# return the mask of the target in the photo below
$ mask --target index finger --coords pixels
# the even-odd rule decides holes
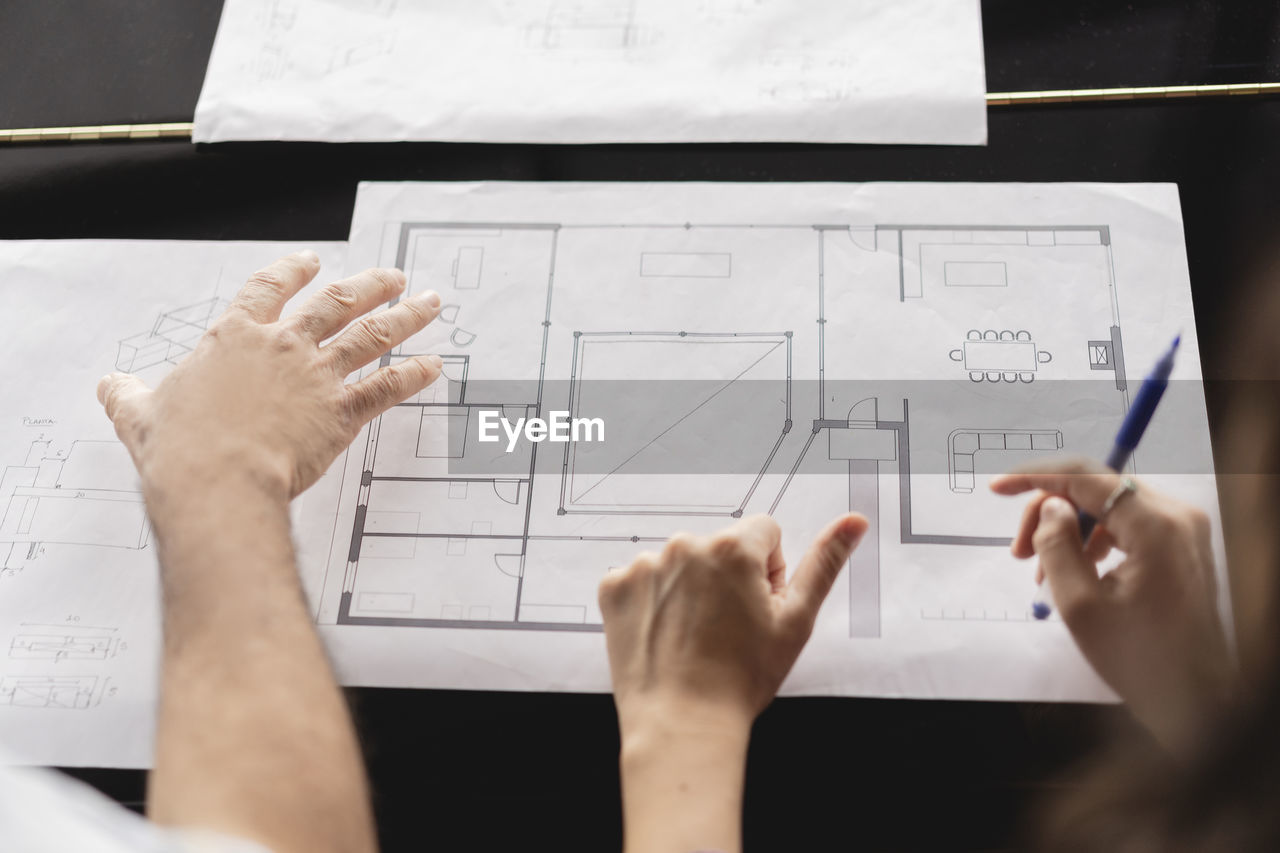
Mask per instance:
[[[720,537],[736,539],[744,550],[765,564],[768,578],[773,585],[785,584],[785,565],[781,550],[781,529],[773,518],[763,513],[742,518],[721,533]]]
[[[243,310],[259,323],[272,323],[278,320],[285,303],[315,277],[319,270],[320,264],[318,256],[308,249],[281,258],[251,275],[232,301],[230,306]]]
[[[990,483],[991,490],[998,494],[1010,496],[1037,489],[1066,498],[1078,508],[1096,517],[1100,515],[1107,499],[1120,483],[1120,475],[1099,463],[1086,460],[1072,460],[1067,462],[1046,463],[1022,467],[1010,473],[993,478]]]

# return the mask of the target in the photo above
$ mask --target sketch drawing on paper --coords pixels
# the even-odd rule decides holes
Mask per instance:
[[[544,22],[529,27],[526,41],[530,47],[552,50],[593,50],[626,49],[637,43],[636,0],[551,0]]]
[[[46,545],[78,545],[142,550],[150,544],[151,532],[135,470],[125,447],[116,441],[74,441],[67,450],[55,450],[51,441],[39,439],[31,444],[24,464],[6,467],[0,478],[0,570],[15,571],[39,556]]]
[[[629,224],[398,222],[379,262],[406,270],[409,294],[433,288],[445,304],[439,321],[384,356],[383,365],[429,351],[443,357],[446,379],[374,420],[349,449],[317,619],[323,624],[551,631],[599,631],[596,587],[603,572],[660,543],[691,518],[785,513],[801,479],[831,492],[828,503],[866,514],[871,531],[848,564],[848,636],[880,637],[881,547],[993,548],[1008,545],[1008,529],[1000,517],[983,521],[988,478],[1014,464],[1063,452],[1086,452],[1115,430],[1129,403],[1108,226]],[[501,408],[510,419],[561,409],[623,424],[603,462],[581,445],[525,447],[511,455],[486,456],[472,427],[479,407]],[[705,382],[690,400],[645,398],[643,413],[615,400],[583,398],[609,379],[640,379],[635,366]],[[733,474],[693,477],[663,466],[664,455],[732,435]],[[801,287],[806,298],[779,307],[740,295]],[[1065,396],[1049,380],[1092,380]],[[895,370],[940,381],[884,381]],[[678,302],[653,296],[682,281]],[[939,612],[925,618],[989,618]],[[1017,319],[989,328],[995,314]],[[507,374],[494,366],[499,345]],[[836,315],[842,333],[826,333]]]
[[[64,676],[23,675],[0,677],[0,706],[23,708],[84,710],[100,704],[106,692],[109,679],[101,679],[95,676]]]
[[[57,663],[64,661],[106,661],[123,648],[116,628],[80,626],[72,623],[57,625],[44,625],[23,623],[19,631],[11,639],[7,656],[14,660],[41,660]]]
[[[352,0],[350,10],[376,25],[356,31],[333,28],[299,27],[306,14],[298,0],[269,0],[254,10],[255,30],[260,41],[246,69],[253,80],[260,84],[283,80],[312,77],[318,79],[388,57],[395,50],[397,30],[394,17],[398,0]],[[305,37],[298,38],[299,31],[306,33]]]
[[[119,342],[115,369],[129,374],[162,364],[174,365],[190,352],[214,320],[223,313],[228,306],[226,301],[215,296],[171,311],[162,312],[149,330],[126,337]]]

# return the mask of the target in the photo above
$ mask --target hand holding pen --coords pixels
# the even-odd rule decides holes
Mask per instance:
[[[1041,620],[1049,615],[1048,589],[1073,637],[1089,663],[1166,746],[1179,751],[1192,742],[1198,722],[1226,700],[1233,680],[1218,610],[1209,521],[1201,510],[1154,491],[1119,473],[1126,467],[1167,386],[1178,338],[1139,388],[1105,465],[1087,461],[1061,462],[1027,468],[992,480],[991,489],[999,495],[1016,495],[1039,490],[1026,509],[1010,549],[1016,558],[1040,557],[1034,615]],[[1125,560],[1103,576],[1096,566],[1115,546],[1125,553]]]
[[[992,490],[1004,496],[1039,491],[1026,509],[1011,548],[1017,558],[1037,556],[1063,620],[1090,665],[1167,747],[1178,751],[1193,743],[1197,724],[1226,701],[1233,682],[1224,634],[1217,610],[1217,594],[1208,518],[1203,511],[1125,478],[1096,461],[1068,461],[1033,467],[993,479]],[[1106,519],[1087,546],[1081,538],[1077,511]],[[1126,555],[1119,565],[1100,577],[1097,565],[1115,545]],[[1103,509],[1119,489],[1125,497],[1113,501],[1109,515]]]

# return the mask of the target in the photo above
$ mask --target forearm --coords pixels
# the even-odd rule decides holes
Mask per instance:
[[[699,850],[735,853],[741,849],[741,816],[747,746],[750,732],[750,719],[716,716],[706,718],[667,712],[644,724],[623,728],[621,768],[626,853],[692,853]]]
[[[160,823],[204,827],[259,840],[276,851],[373,850],[375,845],[364,773],[350,717],[308,613],[294,561],[285,496],[231,471],[183,478],[189,485],[180,493],[152,487],[147,496],[160,551],[164,605],[164,654],[155,764],[148,792],[148,812]]]

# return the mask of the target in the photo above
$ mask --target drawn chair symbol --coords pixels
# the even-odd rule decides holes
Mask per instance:
[[[949,356],[952,361],[958,362],[962,362],[964,358],[964,353],[962,349],[950,349]]]
[[[1037,353],[1037,361],[1041,364],[1045,364],[1052,361],[1052,357],[1051,353],[1040,349]]]

